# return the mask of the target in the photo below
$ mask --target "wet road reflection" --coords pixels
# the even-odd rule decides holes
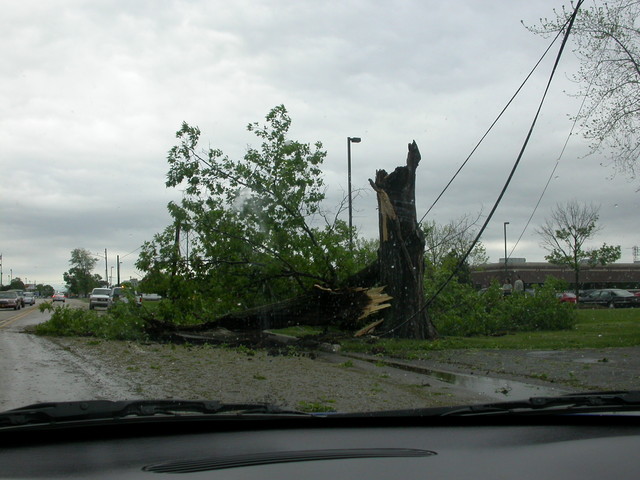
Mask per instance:
[[[0,311],[0,391],[0,411],[45,401],[67,401],[83,399],[101,399],[136,398],[135,394],[126,382],[116,380],[88,365],[46,338],[24,333],[24,328],[50,319],[50,312],[40,312],[36,306],[16,311]]]

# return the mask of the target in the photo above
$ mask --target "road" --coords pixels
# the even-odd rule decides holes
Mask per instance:
[[[332,401],[330,407],[343,411],[356,411],[362,408],[364,398],[369,409],[412,408],[445,404],[463,404],[562,394],[566,389],[601,390],[637,388],[640,365],[640,347],[621,349],[583,349],[555,351],[512,351],[476,350],[431,352],[429,359],[408,361],[364,355],[316,353],[317,357],[280,355],[272,356],[266,351],[248,353],[231,349],[212,349],[204,346],[98,341],[87,338],[68,338],[50,339],[23,332],[26,327],[48,320],[51,314],[40,312],[36,306],[17,311],[0,311],[0,411],[44,401],[72,401],[96,399],[116,400],[150,398],[217,399],[230,402],[263,401],[267,399],[296,408],[300,403]],[[86,303],[68,299],[67,306],[86,308]]]
[[[107,367],[102,372],[84,362],[78,357],[45,338],[23,333],[24,328],[48,320],[51,314],[40,312],[37,305],[18,310],[0,310],[0,411],[43,401],[65,401],[83,399],[101,399],[134,398],[138,397],[131,386],[123,381],[111,378],[106,375]],[[71,306],[80,306],[81,302],[74,300],[67,300]]]

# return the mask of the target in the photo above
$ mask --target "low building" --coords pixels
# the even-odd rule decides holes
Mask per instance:
[[[492,281],[496,281],[501,285],[505,283],[507,279],[512,283],[520,276],[526,287],[543,284],[546,278],[550,276],[564,280],[573,288],[575,277],[574,271],[569,268],[544,262],[528,262],[524,259],[513,259],[509,258],[506,267],[503,259],[496,263],[491,263],[475,267],[471,274],[474,285],[478,288],[485,288],[491,285]],[[635,263],[614,263],[609,265],[592,267],[585,264],[581,269],[579,280],[581,289],[604,288],[640,289],[640,262]]]

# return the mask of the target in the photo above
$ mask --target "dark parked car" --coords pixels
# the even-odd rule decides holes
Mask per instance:
[[[109,295],[108,306],[110,307],[119,302],[128,303],[130,297],[135,301],[137,305],[141,305],[142,298],[137,292],[130,288],[124,286],[112,287]]]
[[[601,289],[599,290],[594,290],[587,294],[579,298],[579,303],[586,305],[597,305],[611,308],[634,307],[640,307],[640,297],[636,296],[627,290],[619,289]]]

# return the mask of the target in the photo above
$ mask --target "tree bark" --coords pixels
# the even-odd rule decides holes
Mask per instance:
[[[418,225],[415,204],[415,173],[421,158],[417,144],[413,141],[408,147],[408,154],[405,166],[397,167],[390,175],[384,170],[377,170],[375,181],[369,180],[371,185],[377,194],[379,217],[380,248],[378,261],[379,265],[379,284],[385,286],[388,294],[393,297],[390,308],[385,310],[382,330],[386,336],[401,338],[424,339],[437,339],[437,332],[426,311],[423,283],[424,273],[424,255],[425,241],[424,236]]]

